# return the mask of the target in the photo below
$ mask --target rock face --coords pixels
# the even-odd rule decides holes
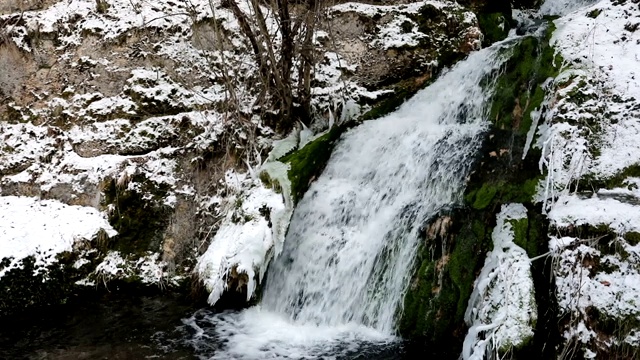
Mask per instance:
[[[77,287],[120,280],[176,287],[190,278],[197,261],[215,235],[222,220],[247,197],[241,195],[261,182],[243,174],[261,165],[276,138],[281,137],[257,115],[256,65],[249,55],[250,44],[237,27],[230,10],[204,0],[186,3],[169,1],[90,0],[64,1],[1,2],[0,15],[0,195],[38,199],[100,210],[117,234],[104,230],[81,240],[84,245],[60,252],[51,285],[65,284],[60,291],[29,302],[35,305],[61,301]],[[308,120],[314,130],[326,129],[330,122],[346,122],[388,100],[383,111],[390,111],[407,96],[426,84],[437,71],[478,47],[480,34],[474,14],[454,3],[421,2],[387,6],[343,4],[327,10],[316,36],[317,65],[312,84],[313,118]],[[26,274],[54,271],[30,257],[21,258],[8,254],[1,264],[22,262],[22,273],[12,277],[0,277],[0,287],[27,288],[35,281]],[[232,263],[220,275],[227,287],[246,293],[251,264],[244,268]],[[260,218],[270,225],[275,209],[265,202],[265,211],[232,219],[239,224]],[[228,108],[230,78],[243,108]],[[22,296],[2,297],[4,313],[14,310]],[[267,262],[271,252],[268,246],[260,256]],[[221,260],[233,262],[229,254],[220,254]],[[215,36],[216,23],[221,27],[221,36]]]
[[[548,170],[547,190],[544,195],[551,227],[549,248],[557,265],[554,269],[561,333],[563,342],[562,355],[577,353],[586,358],[609,358],[632,359],[638,356],[638,294],[637,282],[639,263],[636,237],[638,156],[637,147],[640,89],[635,73],[638,63],[638,38],[634,19],[640,13],[636,3],[614,1],[598,1],[556,21],[558,29],[554,35],[555,46],[566,60],[566,67],[553,83],[550,111],[546,119],[549,127],[545,132],[544,162]],[[589,50],[577,44],[577,38],[592,32],[595,46]],[[609,31],[598,31],[598,26],[607,22]],[[630,45],[634,50],[626,52]]]
[[[638,353],[637,288],[635,284],[639,264],[637,256],[638,180],[637,134],[639,86],[632,71],[638,64],[636,50],[627,50],[637,39],[634,23],[628,19],[638,13],[637,6],[615,1],[584,2],[581,9],[571,2],[548,1],[542,9],[546,15],[565,15],[549,25],[546,36],[520,38],[502,75],[498,77],[489,116],[492,123],[474,172],[469,179],[463,208],[450,209],[428,223],[418,269],[406,297],[400,331],[430,344],[464,340],[464,359],[482,358],[487,353],[508,354],[515,358],[636,358]],[[497,335],[503,323],[487,318],[481,324],[462,320],[464,313],[492,314],[494,310],[514,305],[513,300],[483,308],[470,291],[492,283],[496,278],[486,275],[487,264],[494,262],[496,250],[487,243],[488,233],[496,234],[496,212],[510,201],[524,204],[527,217],[510,224],[515,245],[526,251],[530,259],[538,316],[537,322],[519,330],[520,335],[533,334],[527,341],[505,347],[503,342],[514,334]],[[580,46],[580,40],[591,35],[593,46]],[[440,223],[451,217],[451,225],[442,233]],[[597,30],[606,21],[609,30]]]
[[[503,73],[495,79],[493,99],[487,112],[492,125],[484,135],[484,146],[479,154],[467,183],[463,205],[443,212],[448,224],[447,231],[433,231],[433,227],[441,230],[442,218],[434,219],[427,228],[424,245],[419,257],[419,267],[405,299],[404,313],[399,328],[403,335],[420,339],[430,345],[444,342],[460,344],[451,352],[437,355],[449,358],[459,353],[469,325],[473,325],[465,317],[475,281],[485,262],[485,254],[492,249],[496,232],[496,221],[502,207],[510,203],[520,203],[527,216],[513,224],[513,243],[532,257],[545,252],[546,224],[540,208],[533,198],[541,175],[537,164],[541,155],[540,149],[530,147],[531,126],[536,127],[530,112],[540,106],[545,92],[543,87],[547,77],[557,75],[558,68],[554,68],[554,51],[548,44],[553,27],[547,29],[544,36],[524,38],[513,48],[510,59],[505,64]],[[507,342],[493,344],[503,352],[515,352],[524,347],[538,350],[550,339],[532,337],[533,329],[529,329],[528,341],[506,346]],[[532,269],[536,300],[539,305],[549,292],[548,286],[544,286],[544,273],[550,271],[537,265]],[[540,328],[536,334],[542,335],[547,319],[541,315],[537,323]],[[506,333],[499,327],[494,331]],[[545,358],[551,355],[540,353]]]

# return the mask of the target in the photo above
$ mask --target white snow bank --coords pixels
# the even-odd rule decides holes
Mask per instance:
[[[618,174],[626,167],[640,163],[640,85],[636,72],[640,67],[640,32],[634,31],[640,11],[636,3],[606,0],[569,2],[552,0],[544,4],[542,10],[567,15],[555,21],[557,28],[551,41],[565,60],[565,70],[554,80],[555,92],[547,97],[550,110],[545,116],[545,124],[541,127],[539,146],[544,149],[541,164],[548,172],[543,194],[539,193],[538,199],[545,202],[552,225],[562,228],[584,225],[605,225],[619,235],[640,229],[640,207],[638,203],[638,179],[625,179],[629,187],[609,190],[599,190],[590,198],[571,193],[572,185],[583,185],[586,177],[597,179],[607,179]],[[549,245],[552,255],[560,317],[572,320],[561,326],[567,347],[579,346],[585,358],[594,358],[599,349],[612,347],[626,341],[632,344],[635,330],[632,325],[611,334],[598,323],[602,317],[615,322],[624,323],[640,315],[637,305],[640,298],[640,287],[638,246],[632,246],[619,237],[606,245],[601,238],[587,239],[552,236]],[[609,256],[600,252],[608,247]]]
[[[588,307],[595,307],[603,314],[613,318],[618,318],[630,315],[640,315],[638,304],[640,297],[640,275],[636,265],[639,258],[634,252],[629,255],[634,257],[634,261],[622,260],[619,255],[602,255],[600,251],[584,244],[581,244],[574,248],[566,248],[559,251],[555,254],[559,266],[555,269],[558,304],[562,310],[570,313],[576,310],[585,316]],[[577,238],[574,242],[580,242]]]
[[[548,214],[548,218],[558,227],[578,226],[586,224],[595,225],[605,224],[618,234],[622,234],[632,231],[640,231],[640,206],[622,202],[612,198],[599,198],[597,195],[590,198],[582,198],[576,195],[563,195],[557,201],[555,205]]]
[[[362,3],[352,2],[336,5],[330,8],[330,13],[354,12],[361,15],[369,17],[381,16],[380,17],[391,15],[390,21],[383,21],[381,25],[377,25],[377,30],[376,38],[370,42],[370,45],[386,50],[392,48],[400,48],[406,46],[413,47],[418,46],[420,40],[429,37],[418,30],[418,24],[413,21],[408,15],[416,15],[423,7],[427,5],[440,9],[451,9],[452,13],[463,10],[461,6],[454,2],[436,1],[419,1],[406,4],[392,5],[375,5]],[[461,19],[465,23],[471,25],[476,23],[476,18],[473,12],[466,11]],[[435,39],[429,39],[430,42]]]
[[[227,188],[234,193],[224,198],[221,212],[226,215],[206,252],[199,258],[196,270],[210,294],[208,300],[209,304],[213,305],[217,302],[227,287],[226,279],[234,269],[240,274],[247,274],[247,302],[252,297],[257,285],[255,281],[261,281],[271,258],[281,247],[291,214],[291,206],[286,206],[283,196],[264,186],[260,180],[247,178],[246,174],[240,174],[230,171],[225,176]]]
[[[545,116],[545,122],[540,128],[538,146],[544,149],[540,167],[546,167],[548,174],[543,194],[538,194],[538,201],[547,201],[568,192],[570,185],[579,181],[586,175],[599,179],[608,178],[620,172],[627,167],[640,162],[640,81],[636,78],[640,63],[640,31],[632,31],[639,21],[632,20],[640,14],[637,5],[630,2],[622,4],[607,0],[602,0],[589,7],[583,7],[555,21],[557,28],[550,41],[565,60],[564,71],[554,80],[555,91],[547,97],[546,104],[550,107]]]
[[[596,0],[546,0],[541,6],[539,10],[541,14],[546,15],[564,15],[598,1]]]
[[[605,318],[622,324],[640,317],[638,302],[640,298],[640,273],[637,265],[640,261],[640,254],[637,250],[638,246],[632,246],[623,241],[609,245],[620,247],[626,255],[615,254],[611,255],[604,255],[598,250],[591,246],[587,240],[574,238],[552,238],[550,249],[554,257],[554,270],[557,298],[561,315],[572,320],[563,333],[563,337],[568,341],[575,341],[590,346],[601,341],[601,337],[593,330],[593,322],[591,318],[592,309],[596,310],[601,318]],[[605,347],[624,342],[634,345],[638,329],[621,327],[614,337],[607,339]],[[594,349],[582,348],[585,354],[592,354]]]
[[[637,5],[632,2],[614,5],[614,1],[602,0],[593,5],[570,14],[555,21],[557,28],[551,41],[565,59],[573,63],[572,67],[583,69],[602,86],[595,89],[596,101],[605,105],[597,120],[603,127],[601,142],[601,153],[590,172],[600,176],[611,176],[628,166],[640,161],[640,116],[637,107],[640,96],[640,80],[635,77],[640,75],[640,45],[640,31],[631,31],[632,26],[636,26],[640,21],[635,21],[633,15],[640,15]],[[595,18],[588,15],[593,11],[601,11]]]
[[[424,5],[430,5],[439,9],[448,6],[457,5],[450,2],[440,1],[425,1],[413,2],[408,4],[392,5],[374,5],[356,2],[348,2],[331,7],[331,12],[354,12],[371,17],[377,15],[381,15],[385,13],[395,12],[410,13],[417,13]]]
[[[25,50],[32,51],[25,39],[28,32],[59,33],[62,47],[70,45],[79,45],[83,32],[99,34],[105,39],[113,39],[126,33],[131,30],[141,28],[155,28],[161,31],[176,28],[182,31],[189,31],[192,20],[198,20],[210,16],[211,12],[209,0],[193,0],[186,2],[181,1],[161,0],[148,1],[142,0],[102,0],[103,6],[99,9],[95,0],[65,0],[56,3],[43,10],[27,11],[21,15],[26,23],[26,28],[15,26],[10,33],[16,43]],[[0,18],[6,18],[12,15],[8,15]]]
[[[110,225],[104,215],[94,208],[77,206],[71,206],[52,200],[41,200],[34,198],[25,197],[5,196],[0,198],[0,259],[7,258],[12,258],[10,265],[0,270],[0,278],[9,270],[18,266],[19,260],[32,255],[36,257],[36,266],[45,266],[54,262],[56,254],[66,251],[71,251],[74,243],[80,240],[92,240],[101,228],[110,236],[118,234]]]
[[[511,222],[526,219],[527,215],[526,208],[521,204],[507,204],[502,206],[501,212],[497,216],[497,224],[492,233],[494,248],[487,256],[483,269],[478,277],[465,314],[465,320],[470,327],[468,334],[465,338],[462,355],[463,359],[484,360],[485,356],[498,351],[503,353],[511,348],[521,345],[533,337],[533,327],[537,319],[537,306],[535,301],[533,280],[530,269],[530,262],[527,252],[513,242],[515,237]]]

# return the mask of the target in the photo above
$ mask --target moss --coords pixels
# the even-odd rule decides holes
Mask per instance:
[[[280,184],[277,180],[274,181],[266,171],[262,171],[259,175],[259,178],[264,186],[273,190],[277,193],[282,193],[282,188]]]
[[[428,307],[424,306],[423,302],[430,298],[432,289],[431,283],[435,280],[435,262],[424,259],[421,263],[417,273],[418,278],[407,293],[404,300],[404,312],[399,325],[400,332],[411,337],[419,335],[427,325],[427,315]],[[425,251],[421,248],[420,253]]]
[[[625,234],[624,234],[623,238],[632,246],[636,246],[639,242],[640,244],[640,233],[638,232],[629,232]]]
[[[334,127],[326,134],[305,145],[304,147],[280,159],[281,162],[290,164],[290,169],[288,173],[291,184],[291,189],[293,200],[297,203],[302,197],[310,185],[323,171],[330,157],[334,147],[341,134],[354,124],[349,124]]]
[[[529,241],[529,222],[527,217],[522,219],[514,219],[506,221],[511,224],[514,235],[514,243],[527,251],[528,254],[537,253],[536,244]]]
[[[580,106],[587,102],[587,101],[597,99],[598,94],[594,93],[587,93],[582,89],[585,89],[587,84],[583,79],[574,87],[574,89],[567,94],[566,97],[569,101],[579,106]]]
[[[502,129],[512,129],[521,134],[527,134],[532,121],[530,112],[539,107],[544,99],[545,92],[542,86],[546,80],[557,76],[562,59],[549,44],[550,37],[555,29],[552,23],[549,24],[544,37],[540,38],[529,36],[524,38],[514,47],[512,56],[505,64],[504,72],[497,80],[490,113],[490,118],[496,126]]]
[[[455,336],[464,328],[464,315],[469,297],[472,291],[477,269],[484,261],[483,254],[490,240],[491,226],[487,226],[483,221],[466,217],[464,209],[460,209],[451,214],[452,218],[465,217],[461,228],[453,230],[448,239],[437,239],[429,241],[419,249],[418,258],[418,269],[404,299],[403,313],[399,322],[399,331],[402,336],[409,339],[424,338],[431,342],[445,341],[449,343],[457,341]],[[442,249],[450,247],[450,252],[441,253]]]
[[[479,26],[484,36],[483,43],[484,46],[488,46],[495,42],[505,39],[508,35],[510,27],[510,23],[507,17],[501,13],[478,13],[477,15]]]
[[[495,196],[498,191],[498,187],[494,185],[488,184],[483,184],[483,186],[479,189],[473,193],[473,200],[472,207],[477,210],[481,210],[487,207],[493,200]]]
[[[170,214],[170,209],[163,205],[162,202],[170,187],[167,183],[157,185],[149,181],[142,175],[134,175],[130,181],[140,184],[140,190],[119,189],[115,180],[110,180],[104,191],[104,205],[111,204],[115,205],[115,210],[110,213],[109,220],[110,224],[118,231],[118,235],[106,241],[107,247],[100,250],[116,250],[126,254],[145,255],[147,251],[159,251],[162,243],[164,229],[166,228]],[[152,194],[152,199],[145,198],[144,193]]]
[[[106,14],[110,6],[105,0],[96,0],[96,11],[101,14]]]
[[[486,234],[478,238],[473,230],[466,227],[456,239],[456,242],[450,256],[449,271],[451,279],[457,289],[458,293],[455,309],[455,318],[458,323],[463,319],[466,309],[468,300],[473,290],[473,286],[476,276],[475,270],[478,268],[478,262],[484,263],[484,256],[476,256],[479,254],[485,255]]]
[[[588,17],[596,19],[594,18],[596,18],[602,13],[602,9],[594,9],[587,13],[587,15]]]
[[[634,164],[625,168],[613,176],[605,178],[601,178],[589,176],[584,177],[582,184],[578,184],[578,187],[574,190],[580,191],[584,190],[593,191],[600,189],[611,189],[625,187],[625,180],[630,177],[640,177],[640,164]],[[636,186],[634,185],[627,185],[630,191]]]
[[[474,210],[491,210],[501,204],[512,202],[523,203],[530,203],[532,198],[536,191],[537,185],[541,178],[541,175],[535,175],[531,178],[526,179],[521,182],[511,180],[514,182],[502,180],[482,182],[480,189],[475,189],[473,184],[469,187],[465,195],[465,200]]]

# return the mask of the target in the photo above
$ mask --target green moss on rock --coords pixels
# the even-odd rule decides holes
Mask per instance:
[[[495,88],[490,115],[490,120],[498,127],[502,129],[512,129],[521,134],[527,134],[532,122],[531,111],[539,108],[544,99],[545,92],[542,87],[546,80],[557,76],[563,60],[548,43],[555,28],[550,22],[544,36],[540,38],[532,36],[525,37],[514,47],[512,56],[505,64],[504,72],[498,79]]]
[[[640,233],[638,232],[629,232],[623,235],[624,239],[632,246],[635,246],[640,243]]]
[[[477,15],[479,26],[484,36],[483,41],[483,46],[488,46],[494,43],[502,40],[506,38],[510,29],[510,18],[506,17],[505,14],[497,12],[498,13],[478,13]]]
[[[339,126],[333,127],[329,132],[307,144],[301,149],[283,157],[279,161],[290,164],[289,179],[291,183],[291,191],[294,202],[297,203],[302,197],[311,184],[323,171],[330,157],[334,147],[341,134],[353,124]]]
[[[119,188],[114,179],[108,182],[104,192],[104,205],[113,204],[115,210],[109,213],[109,221],[113,228],[118,231],[118,235],[108,240],[102,250],[116,250],[126,255],[131,254],[145,256],[147,251],[159,251],[162,244],[164,231],[167,227],[169,218],[171,214],[171,209],[162,204],[170,186],[166,184],[156,184],[149,181],[142,175],[136,175],[131,178],[131,182],[140,184],[139,190],[130,190],[126,188]],[[144,193],[151,194],[151,198],[145,197]]]
[[[467,303],[472,291],[477,269],[484,263],[483,250],[489,248],[491,230],[494,225],[484,219],[473,219],[465,209],[456,209],[449,215],[455,219],[463,219],[454,223],[455,228],[450,229],[450,234],[445,238],[428,239],[419,251],[418,260],[419,268],[405,297],[403,311],[399,324],[399,331],[403,337],[411,339],[421,339],[430,344],[446,342],[453,348],[458,349],[465,332],[464,319]],[[450,248],[450,251],[441,252],[446,248]]]
[[[467,194],[466,199],[469,199],[472,204],[472,207],[477,210],[481,210],[489,206],[493,200],[495,196],[498,191],[498,186],[493,185],[489,184],[483,184],[483,186],[479,189]]]
[[[602,189],[611,189],[625,187],[631,190],[637,186],[635,185],[630,185],[626,184],[626,180],[631,177],[640,177],[640,164],[634,164],[625,168],[613,176],[607,177],[603,177],[585,176],[582,182],[575,190],[580,191],[584,190],[591,191]]]

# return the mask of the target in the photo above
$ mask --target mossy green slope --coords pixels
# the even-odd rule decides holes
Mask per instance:
[[[302,148],[287,155],[279,159],[279,161],[289,164],[290,168],[289,173],[289,179],[291,183],[291,192],[295,204],[300,200],[311,184],[323,171],[330,157],[334,147],[343,132],[356,124],[350,123],[334,127],[325,134],[310,142]]]
[[[532,123],[532,110],[540,107],[545,97],[545,91],[543,87],[547,79],[554,78],[558,75],[563,58],[548,44],[555,27],[550,21],[543,37],[528,36],[523,38],[513,49],[513,54],[505,65],[504,72],[498,79],[495,89],[490,114],[490,120],[500,129],[510,129],[519,134],[526,134]]]

